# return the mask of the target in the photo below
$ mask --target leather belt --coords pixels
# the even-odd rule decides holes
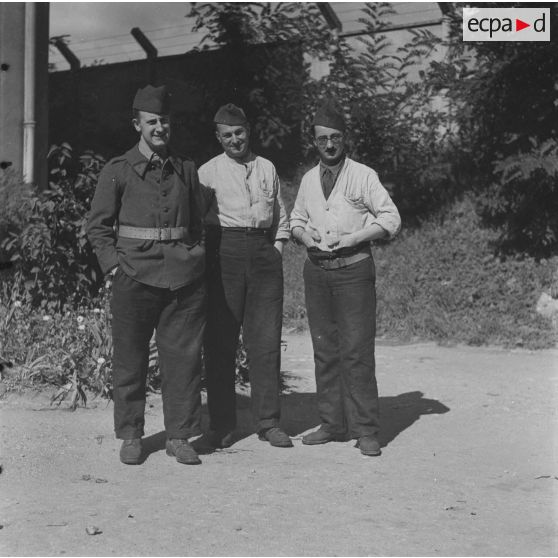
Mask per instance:
[[[128,238],[149,240],[164,241],[182,240],[188,237],[188,229],[185,227],[149,228],[126,226],[119,226],[118,233],[119,237]]]
[[[227,232],[240,233],[262,235],[267,235],[270,233],[271,229],[252,227],[222,227],[214,225],[209,225],[206,227],[209,233],[213,232],[216,233],[221,231],[227,233]]]
[[[341,255],[334,252],[329,253],[325,253],[322,251],[318,254],[308,251],[308,259],[314,264],[326,270],[330,270],[339,269],[350,265],[371,257],[370,247],[368,246],[356,248],[356,253],[350,253],[347,255]]]

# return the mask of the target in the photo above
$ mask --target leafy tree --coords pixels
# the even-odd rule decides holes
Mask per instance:
[[[538,255],[548,255],[558,248],[558,182],[555,168],[558,125],[558,51],[552,42],[463,42],[461,38],[462,15],[454,7],[447,60],[432,67],[427,79],[434,85],[440,87],[455,108],[453,112],[462,147],[478,198],[477,207],[485,222],[501,229],[500,248],[505,251],[523,251]],[[543,4],[550,9],[550,34],[555,37],[558,32],[558,4]],[[485,8],[503,6],[493,2],[475,5]],[[526,7],[526,3],[514,3],[507,6]]]
[[[195,4],[192,14],[196,17],[195,31],[204,27],[208,32],[202,41],[202,48],[209,42],[237,50],[241,56],[243,45],[286,40],[287,54],[294,44],[299,45],[306,54],[302,80],[292,79],[294,67],[285,65],[286,56],[275,61],[262,78],[262,83],[272,84],[271,90],[278,89],[285,83],[293,84],[279,99],[267,96],[263,88],[254,90],[250,97],[257,99],[257,131],[264,143],[291,139],[284,133],[298,128],[302,135],[300,149],[291,164],[315,155],[311,138],[311,120],[318,104],[327,97],[334,97],[350,123],[350,138],[352,157],[376,168],[393,186],[393,192],[403,213],[408,216],[430,211],[444,201],[451,188],[439,187],[441,182],[447,183],[447,160],[442,160],[447,149],[441,149],[444,135],[440,133],[440,123],[447,118],[445,112],[434,110],[427,101],[430,93],[422,84],[408,81],[408,68],[430,55],[440,41],[428,31],[415,31],[411,42],[402,49],[399,57],[390,53],[388,39],[379,32],[393,12],[388,3],[368,3],[363,11],[363,22],[370,36],[361,40],[362,48],[356,50],[343,38],[338,38],[328,29],[315,3],[290,3],[270,4],[248,3]],[[327,62],[330,74],[316,80],[310,76],[310,57]]]

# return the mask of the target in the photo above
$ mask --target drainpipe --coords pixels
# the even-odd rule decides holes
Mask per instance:
[[[23,131],[23,176],[26,183],[32,183],[34,179],[35,125],[36,127],[35,112],[35,60],[36,46],[35,42],[36,32],[36,5],[32,2],[25,2],[24,60],[24,108]]]

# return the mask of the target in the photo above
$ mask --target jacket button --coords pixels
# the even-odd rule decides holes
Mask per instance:
[[[167,192],[165,190],[163,193],[162,191],[162,196],[165,197],[167,196]]]
[[[163,227],[167,228],[168,226],[169,228],[169,223],[167,222],[166,221],[163,225]]]
[[[166,213],[168,213],[169,209],[170,208],[165,207],[164,209],[163,207],[163,211]]]

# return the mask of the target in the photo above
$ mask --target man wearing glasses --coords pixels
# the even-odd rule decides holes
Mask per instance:
[[[345,440],[348,434],[357,441],[356,445],[364,456],[380,456],[379,429],[379,407],[374,354],[376,301],[375,296],[375,269],[370,247],[371,241],[396,235],[401,225],[399,212],[373,169],[347,158],[345,143],[345,123],[342,114],[332,102],[328,101],[317,110],[313,122],[315,141],[321,162],[304,175],[291,217],[290,225],[293,237],[307,247],[308,257],[304,265],[305,296],[314,353],[318,406],[321,424],[319,429],[303,437],[302,444],[313,445]]]

